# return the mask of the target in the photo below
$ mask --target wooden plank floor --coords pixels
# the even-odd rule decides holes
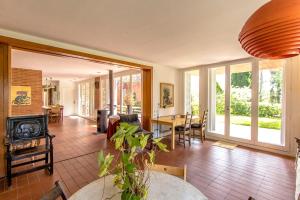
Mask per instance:
[[[284,157],[239,147],[231,150],[213,146],[211,141],[206,141],[204,144],[194,141],[191,147],[184,148],[177,144],[176,150],[168,153],[159,153],[157,156],[157,162],[163,164],[178,166],[188,165],[188,171],[187,180],[205,194],[209,199],[214,200],[224,199],[231,200],[246,200],[250,195],[259,200],[292,200],[294,196],[295,186],[295,177],[294,160]],[[40,199],[41,195],[50,189],[56,180],[60,179],[64,183],[68,193],[72,194],[79,189],[97,178],[97,162],[96,158],[98,150],[102,149],[106,152],[114,152],[112,144],[106,141],[105,135],[94,135],[95,127],[94,123],[84,119],[75,117],[65,117],[63,124],[50,124],[50,131],[57,136],[54,140],[55,156],[55,168],[53,176],[49,176],[43,171],[36,172],[18,177],[13,179],[13,184],[9,189],[4,180],[0,180],[0,200]]]

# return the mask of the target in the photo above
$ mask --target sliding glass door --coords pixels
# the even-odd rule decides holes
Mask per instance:
[[[259,61],[253,60],[253,61],[212,68],[208,70],[209,82],[208,80],[209,92],[208,99],[209,111],[208,132],[219,137],[223,137],[230,140],[235,140],[246,143],[267,146],[280,147],[284,146],[285,133],[282,121],[284,117],[284,63],[282,60],[278,61],[271,61],[267,60]]]

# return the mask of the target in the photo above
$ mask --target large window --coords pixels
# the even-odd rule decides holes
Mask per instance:
[[[192,70],[194,71],[189,71],[185,72],[185,112],[188,112],[193,114],[194,115],[199,115],[200,110],[199,103],[199,70]]]

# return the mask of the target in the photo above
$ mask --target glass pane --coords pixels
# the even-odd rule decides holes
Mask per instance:
[[[85,111],[84,115],[88,117],[89,115],[89,107],[90,103],[89,99],[90,95],[90,87],[89,82],[84,83],[86,84],[85,93],[85,100],[86,98],[85,103]]]
[[[133,113],[141,114],[141,97],[142,99],[141,92],[141,74],[133,74],[132,77],[132,99]]]
[[[101,109],[108,109],[109,107],[109,83],[108,81],[110,80],[106,79],[101,79],[101,91],[100,89],[101,97]]]
[[[78,113],[80,116],[81,112],[81,106],[82,102],[81,93],[81,86],[82,85],[78,84],[78,106],[77,104],[78,109]]]
[[[85,93],[86,89],[85,91],[85,84],[81,83],[82,87],[81,88],[81,113],[80,113],[83,117],[85,114],[85,103],[86,105]]]
[[[106,79],[101,79],[100,82],[101,87],[100,90],[101,103],[100,108],[103,109],[107,108],[107,104],[108,102],[106,100],[106,96],[108,91],[106,91]]]
[[[185,72],[185,112],[188,112],[193,114],[194,115],[198,115],[200,114],[199,101],[199,70],[192,70],[194,71],[189,71]]]
[[[217,68],[211,68],[209,71],[210,76],[209,85],[210,94],[209,101],[210,108],[209,111],[209,128],[210,132],[211,132],[224,135],[225,121],[225,67],[219,67]]]
[[[122,79],[122,93],[123,97],[122,108],[122,113],[126,113],[127,107],[127,105],[131,105],[132,98],[130,90],[130,77],[129,75],[127,76],[123,76]]]
[[[251,63],[244,63],[242,64],[234,65],[230,66],[230,80],[231,84],[230,95],[230,136],[238,138],[246,139],[251,140],[251,93],[252,71],[252,67]]]
[[[282,120],[282,115],[283,83],[283,68],[284,64],[283,61],[265,60],[259,62],[259,88],[258,111],[258,141],[261,142],[279,145],[283,145],[283,140],[281,128]]]
[[[120,77],[116,77],[118,78],[114,78],[114,110],[115,114],[118,113],[120,113],[121,109],[120,111],[120,100],[121,102],[120,98],[121,100],[120,91]]]

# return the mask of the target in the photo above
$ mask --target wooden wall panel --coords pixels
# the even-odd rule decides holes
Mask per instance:
[[[150,126],[150,121],[152,116],[151,111],[152,113],[152,78],[153,74],[152,69],[142,69],[142,124],[144,129],[150,131],[151,127]]]
[[[4,177],[5,175],[5,159],[4,155],[5,151],[3,143],[3,139],[5,134],[6,134],[6,119],[9,114],[9,97],[10,73],[10,48],[8,45],[0,44],[0,142],[1,146],[0,151],[0,177]]]

